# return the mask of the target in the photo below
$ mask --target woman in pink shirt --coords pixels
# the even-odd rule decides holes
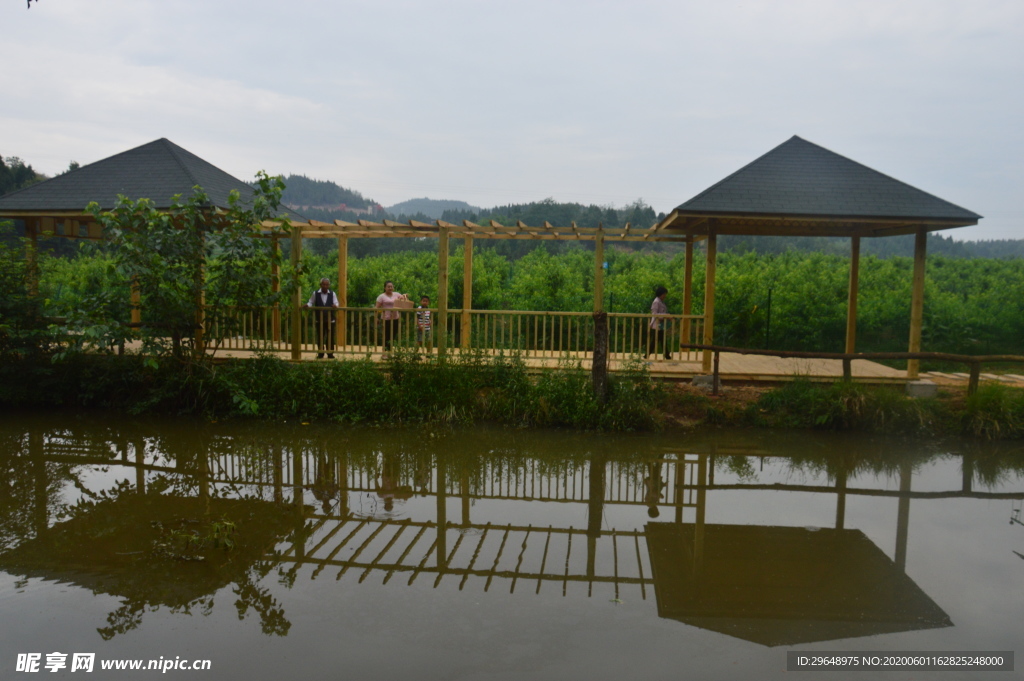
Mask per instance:
[[[385,285],[384,292],[377,297],[375,307],[381,310],[378,314],[382,316],[383,322],[383,344],[385,353],[389,352],[391,347],[391,340],[398,335],[400,313],[395,308],[397,302],[406,300],[406,296],[395,291],[393,282],[387,281]]]

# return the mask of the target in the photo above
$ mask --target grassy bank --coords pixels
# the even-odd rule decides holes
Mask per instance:
[[[438,422],[457,423],[489,421],[518,426],[553,426],[605,430],[646,430],[656,428],[661,391],[639,362],[632,370],[610,377],[608,402],[602,404],[592,393],[589,374],[574,363],[536,376],[527,374],[525,365],[516,357],[467,355],[442,363],[410,353],[397,353],[382,366],[366,360],[292,363],[269,357],[213,363],[183,363],[167,358],[158,363],[135,356],[72,355],[57,363],[11,362],[0,365],[0,405],[44,409],[74,407],[114,409],[133,414],[197,414],[212,418],[249,417],[273,419],[328,420],[350,423]]]
[[[868,386],[838,382],[831,384],[797,380],[772,389],[725,388],[720,398],[682,385],[668,394],[664,408],[667,420],[685,427],[699,424],[742,427],[793,428],[844,431],[859,431],[922,436],[963,436],[986,439],[1024,439],[1024,390],[993,383],[984,383],[975,395],[967,397],[962,390],[941,393],[934,399],[912,399],[905,395],[902,386]]]
[[[720,397],[686,385],[666,385],[652,380],[642,364],[610,377],[609,400],[603,404],[592,393],[589,373],[574,364],[532,375],[516,356],[463,355],[444,364],[409,353],[397,353],[382,366],[366,360],[290,363],[272,357],[199,364],[163,359],[158,363],[135,356],[71,355],[59,362],[24,361],[0,363],[0,406],[42,409],[89,408],[115,409],[130,414],[193,414],[213,418],[247,418],[377,424],[429,422],[458,423],[490,422],[511,425],[619,431],[692,428],[704,426],[819,429],[929,436],[963,436],[986,439],[1024,439],[1024,390],[997,384],[983,384],[977,394],[967,397],[960,389],[932,399],[907,399],[901,387],[814,383],[798,380],[773,389],[725,387]]]

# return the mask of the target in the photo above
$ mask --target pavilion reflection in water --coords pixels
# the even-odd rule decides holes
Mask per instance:
[[[154,459],[145,439],[74,448],[66,436],[30,435],[26,468],[40,494],[50,486],[45,477],[54,464],[99,464],[134,469],[135,491],[142,496],[158,496],[153,480],[183,473],[199,501],[240,495],[259,499],[289,516],[290,535],[271,533],[265,552],[252,558],[253,565],[272,566],[289,578],[351,575],[380,584],[457,583],[459,587],[553,594],[607,594],[617,600],[655,597],[660,616],[770,646],[950,626],[949,617],[904,573],[911,498],[923,496],[1021,498],[1011,495],[973,491],[966,474],[962,488],[939,493],[911,491],[912,464],[900,467],[900,490],[848,488],[841,469],[831,485],[784,485],[785,490],[836,495],[836,511],[829,528],[705,524],[708,495],[719,489],[780,489],[780,485],[715,485],[716,456],[759,456],[755,451],[700,446],[694,453],[661,452],[648,459],[594,454],[557,461],[522,454],[515,462],[486,454],[458,458],[430,449],[362,452],[357,456],[318,444],[242,446],[230,438],[212,439],[188,452],[163,450],[163,462]],[[844,528],[846,498],[850,494],[898,498],[896,545],[892,561],[860,531]],[[487,501],[509,504],[506,518],[522,517],[525,503],[585,507],[586,526],[475,521],[474,503]],[[664,512],[669,519],[623,529],[606,527],[606,510],[619,507],[644,507],[652,517]],[[49,526],[49,510],[38,509],[35,541],[61,526]],[[67,567],[56,565],[50,575],[62,579]],[[573,515],[555,511],[543,517],[554,520]],[[13,567],[1,556],[0,567]]]

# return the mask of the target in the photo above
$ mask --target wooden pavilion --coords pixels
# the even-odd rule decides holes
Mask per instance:
[[[352,238],[438,238],[438,292],[449,291],[449,240],[463,238],[465,258],[462,308],[450,309],[447,295],[439,294],[434,311],[434,343],[439,354],[475,350],[488,352],[517,351],[535,364],[555,364],[565,356],[587,362],[593,349],[593,319],[590,313],[472,309],[474,239],[516,239],[594,242],[594,312],[603,312],[604,242],[676,242],[685,245],[682,315],[667,315],[665,334],[675,352],[673,361],[658,361],[652,368],[654,375],[681,376],[711,372],[711,352],[694,353],[688,346],[714,344],[715,280],[718,236],[735,234],[773,236],[843,236],[852,240],[845,352],[855,352],[860,238],[915,234],[915,247],[909,352],[920,352],[927,232],[977,224],[980,216],[795,136],[678,207],[654,226],[617,228],[516,224],[395,221],[318,222],[288,211],[292,263],[299,265],[303,238],[329,238],[338,240],[338,309],[335,329],[338,352],[366,356],[379,352],[381,340],[373,309],[349,307],[347,291],[348,240]],[[25,220],[27,236],[34,242],[40,234],[72,238],[102,239],[101,229],[82,209],[90,200],[111,208],[117,195],[158,198],[189,192],[194,185],[202,186],[215,205],[225,205],[228,191],[252,192],[249,186],[163,138],[0,198],[0,216]],[[296,361],[318,351],[324,340],[313,321],[318,311],[303,310],[304,292],[296,291],[290,305],[270,310],[240,310],[236,328],[222,346],[227,353],[247,354],[256,348],[287,353]],[[649,314],[609,313],[609,368],[614,370],[647,351]],[[724,361],[723,374],[743,378],[784,378],[795,373],[836,375],[837,359],[799,364],[773,359],[773,367],[755,366],[738,356]],[[704,309],[701,315],[692,314],[693,243],[705,240],[706,274]],[[854,361],[854,379],[899,380],[901,373],[864,360]],[[416,326],[414,310],[402,311],[399,338],[412,345]],[[910,360],[905,377],[917,378],[918,361]],[[140,320],[137,294],[133,301],[133,321]]]

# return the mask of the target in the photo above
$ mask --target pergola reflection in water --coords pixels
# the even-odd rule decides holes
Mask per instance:
[[[591,452],[584,456],[544,457],[511,449],[470,455],[440,453],[443,447],[353,449],[312,438],[301,444],[256,444],[243,438],[214,436],[182,446],[144,436],[82,439],[65,430],[31,434],[16,455],[35,525],[25,529],[22,546],[37,545],[36,564],[28,571],[7,551],[0,563],[8,571],[69,581],[95,590],[96,578],[72,576],[110,572],[109,560],[39,558],[63,524],[53,524],[53,480],[75,467],[103,466],[134,481],[130,494],[157,504],[168,495],[168,480],[176,480],[174,495],[192,499],[201,507],[245,497],[285,522],[261,541],[266,545],[244,558],[258,579],[275,568],[286,583],[332,575],[346,584],[420,585],[554,596],[606,597],[613,600],[656,599],[659,615],[770,646],[951,626],[948,616],[905,573],[910,508],[913,498],[1022,499],[1024,494],[975,491],[970,457],[965,455],[961,484],[945,491],[912,491],[915,460],[903,459],[895,467],[900,489],[849,487],[846,479],[864,465],[864,457],[842,452],[828,461],[830,485],[716,484],[716,462],[732,456],[749,461],[779,456],[770,449],[724,447],[696,442],[682,449],[620,456]],[[720,490],[769,490],[835,496],[835,510],[819,528],[708,524],[705,519],[709,496]],[[852,495],[898,499],[893,560],[858,530],[845,528],[845,500]],[[500,504],[507,518],[536,517],[538,504],[546,524],[480,522],[473,517],[487,503]],[[633,507],[660,520],[609,528],[609,510]],[[223,582],[194,584],[211,595]],[[577,528],[563,519],[584,515],[587,521]],[[107,586],[105,593],[130,597]]]

